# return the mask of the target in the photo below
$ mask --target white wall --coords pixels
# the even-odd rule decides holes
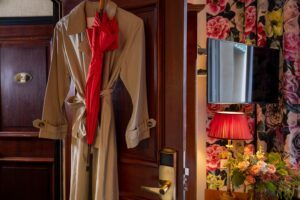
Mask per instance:
[[[197,93],[197,100],[196,98],[197,106],[197,114],[196,118],[197,128],[196,139],[197,143],[197,200],[205,200],[206,178],[206,127],[207,111],[206,113],[207,97],[206,87],[207,81],[207,76],[203,75],[197,77],[197,85],[196,89]],[[198,43],[202,48],[206,48],[206,11],[202,10],[198,15]],[[207,55],[198,55],[197,60],[197,69],[201,68],[202,69],[206,69],[206,61]]]
[[[41,16],[52,16],[53,14],[53,2],[50,0],[0,0],[0,17],[20,17]]]

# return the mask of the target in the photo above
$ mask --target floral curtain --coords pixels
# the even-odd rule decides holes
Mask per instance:
[[[290,161],[295,163],[300,161],[300,86],[300,47],[299,24],[299,13],[300,1],[295,0],[207,0],[207,37],[212,38],[228,40],[270,48],[280,49],[281,53],[280,72],[280,99],[278,104],[236,105],[208,105],[207,109],[208,115],[208,119],[207,128],[215,112],[221,110],[236,110],[243,111],[247,114],[249,121],[249,126],[255,135],[259,144],[264,146],[267,151],[278,151],[286,153],[290,155]],[[223,179],[226,177],[226,172],[220,169],[220,158],[225,149],[225,141],[209,139],[207,141],[207,173],[212,174],[221,175]],[[247,141],[245,144],[245,151],[253,151],[256,141]]]

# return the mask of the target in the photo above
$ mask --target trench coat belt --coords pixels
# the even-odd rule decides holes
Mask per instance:
[[[76,96],[72,96],[67,99],[67,103],[71,108],[75,110],[73,117],[72,136],[76,138],[81,138],[85,136],[86,136],[85,122],[86,120],[86,106],[85,99],[82,97],[78,95],[74,95]],[[112,95],[113,89],[105,89],[100,92],[100,97],[104,97]]]

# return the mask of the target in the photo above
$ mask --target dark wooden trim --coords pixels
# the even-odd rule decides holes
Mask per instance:
[[[4,41],[10,39],[18,39],[29,38],[27,39],[34,38],[45,38],[50,39],[52,35],[54,26],[51,24],[44,24],[42,25],[18,25],[4,26],[0,26],[0,35],[1,41]]]
[[[23,24],[30,25],[49,24],[53,24],[55,21],[54,17],[50,16],[42,16],[40,17],[0,17],[0,25],[25,25]]]
[[[30,157],[1,157],[0,160],[0,162],[24,162],[41,163],[54,163],[54,159],[52,158],[44,158],[36,157],[38,158]]]
[[[186,58],[186,31],[187,5],[186,1],[164,0],[165,4],[164,35],[164,40],[165,44],[164,49],[164,95],[164,119],[165,125],[164,130],[167,134],[165,140],[165,146],[173,148],[178,150],[177,161],[177,200],[185,199],[185,194],[183,184],[183,178],[185,163],[184,157],[186,132]]]
[[[52,177],[54,178],[53,182],[55,182],[54,188],[54,193],[55,199],[60,200],[58,199],[63,199],[63,169],[62,165],[63,161],[62,145],[62,141],[58,140],[54,142],[56,143],[55,144],[54,161],[55,159],[54,166],[54,173],[56,177]],[[55,179],[57,180],[56,183],[55,180]]]
[[[121,158],[120,161],[122,163],[130,164],[135,165],[139,165],[151,167],[158,168],[158,164],[156,163],[151,162],[147,161],[136,160],[133,158],[134,159],[130,158],[131,159],[125,158]]]
[[[187,33],[187,47],[186,45],[187,51],[187,122],[186,126],[187,130],[186,139],[186,164],[189,169],[189,176],[187,176],[187,188],[186,199],[192,200],[196,200],[197,196],[197,172],[196,167],[197,163],[196,150],[196,93],[196,76],[197,72],[196,70],[197,48],[197,17],[199,9],[203,9],[202,5],[200,6],[189,4],[188,5]]]
[[[39,133],[37,132],[5,132],[1,131],[0,134],[0,138],[38,138]]]
[[[199,12],[205,8],[205,4],[192,4],[188,3],[188,12],[192,11]]]

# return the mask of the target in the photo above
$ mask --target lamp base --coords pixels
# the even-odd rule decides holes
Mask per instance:
[[[236,199],[234,195],[233,194],[233,193],[227,191],[227,192],[222,193],[220,196],[220,200],[235,200]]]

